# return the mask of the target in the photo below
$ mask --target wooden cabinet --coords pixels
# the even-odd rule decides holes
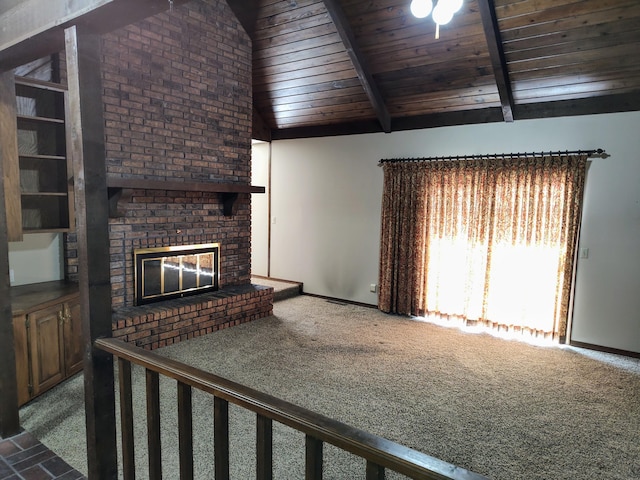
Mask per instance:
[[[67,130],[65,122],[66,89],[63,85],[21,77],[15,77],[15,115],[17,143],[17,169],[11,170],[20,177],[6,179],[13,185],[19,184],[19,198],[7,203],[7,216],[9,225],[18,225],[20,230],[19,234],[35,232],[65,232],[74,228],[73,200],[73,172],[71,162],[67,161]],[[15,192],[6,192],[8,196],[16,197]],[[16,234],[10,232],[12,238],[16,238]]]
[[[16,358],[16,368],[18,391],[18,401],[21,405],[44,392],[82,369],[83,352],[82,345],[80,306],[78,294],[71,294],[58,301],[49,302],[40,306],[33,306],[24,313],[13,316]]]

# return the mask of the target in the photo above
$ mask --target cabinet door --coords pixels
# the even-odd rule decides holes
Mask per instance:
[[[29,340],[31,351],[31,369],[33,385],[33,396],[38,395],[63,380],[64,376],[64,369],[62,345],[62,320],[63,310],[62,305],[59,304],[28,314],[29,330]]]
[[[83,365],[83,351],[82,330],[80,304],[79,299],[74,299],[64,304],[64,334],[63,338],[66,373],[67,377],[81,370]]]
[[[13,317],[13,325],[16,363],[16,375],[17,385],[18,405],[21,406],[31,399],[29,388],[30,383],[29,378],[28,349],[28,343],[26,323],[26,315],[18,315]]]

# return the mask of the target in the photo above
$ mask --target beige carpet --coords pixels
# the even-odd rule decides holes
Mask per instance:
[[[373,309],[334,303],[307,295],[276,303],[273,316],[159,350],[163,354],[186,362],[414,448],[495,479],[582,479],[623,480],[640,479],[640,369],[637,361],[621,358],[619,367],[602,361],[616,356],[586,356],[574,349],[536,347],[485,335],[473,335],[401,317],[385,315]],[[83,446],[82,385],[79,376],[21,409],[23,426],[80,471],[86,471]],[[232,409],[232,479],[254,479],[255,417]],[[303,479],[304,438],[280,425],[274,432],[275,479]],[[212,447],[212,401],[203,395],[195,395],[197,478],[213,478],[209,461]],[[163,436],[166,478],[176,478],[176,459],[170,453],[176,446],[175,384],[162,382]],[[324,479],[364,478],[363,462],[326,447]],[[144,479],[144,423],[137,425],[140,477]],[[137,390],[142,391],[142,374],[133,379]],[[138,398],[135,409],[144,412],[144,399]],[[405,478],[389,474],[388,478]]]

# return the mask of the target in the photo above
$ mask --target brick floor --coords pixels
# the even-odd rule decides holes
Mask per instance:
[[[36,439],[29,432],[23,432],[15,436],[5,439],[0,439],[0,480],[68,480],[87,479],[82,474],[75,470]]]

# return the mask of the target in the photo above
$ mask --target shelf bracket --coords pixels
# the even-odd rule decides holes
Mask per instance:
[[[133,189],[116,187],[108,187],[109,216],[111,218],[120,218],[125,216],[125,210],[123,205],[130,202],[133,195]]]
[[[233,208],[234,204],[238,197],[238,192],[220,192],[221,200],[223,204],[223,212],[224,216],[229,217],[233,215]]]

